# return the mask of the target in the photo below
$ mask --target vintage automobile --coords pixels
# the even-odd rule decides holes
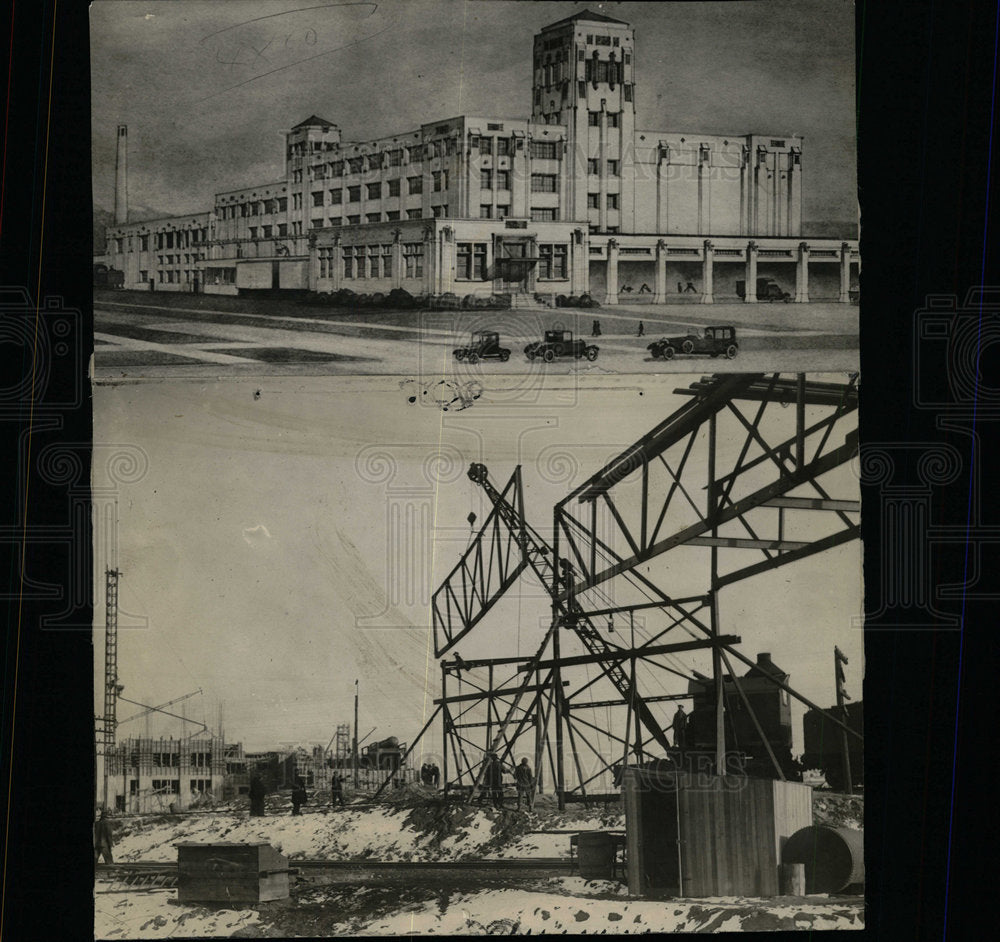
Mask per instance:
[[[780,286],[773,278],[757,278],[756,283],[756,297],[758,301],[772,302],[777,301],[787,303],[791,301],[791,295]],[[738,280],[736,284],[736,294],[742,300],[746,299],[746,280]]]
[[[498,331],[477,331],[472,333],[470,342],[467,346],[455,349],[453,353],[456,360],[477,363],[480,359],[495,358],[505,362],[509,359],[511,350],[500,346]]]
[[[709,355],[714,358],[721,354],[732,360],[740,351],[733,326],[708,326],[701,335],[693,331],[685,336],[660,339],[646,346],[653,358],[673,359],[677,353]]]
[[[600,349],[595,345],[588,345],[584,340],[574,339],[572,331],[558,330],[546,330],[543,341],[529,343],[524,349],[526,357],[530,360],[540,357],[546,362],[552,362],[556,357],[571,356],[578,359],[584,357],[590,361],[596,360]]]

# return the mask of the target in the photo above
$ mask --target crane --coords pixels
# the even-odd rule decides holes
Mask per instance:
[[[197,695],[202,694],[202,688],[155,706],[148,706],[139,712],[119,721],[119,725],[134,720],[139,719],[154,712],[168,712],[163,708],[179,703]],[[119,692],[118,697],[124,700],[126,699]],[[167,715],[176,716],[176,714],[167,713]],[[125,702],[137,703],[129,700]],[[188,720],[188,722],[196,722],[194,721]]]

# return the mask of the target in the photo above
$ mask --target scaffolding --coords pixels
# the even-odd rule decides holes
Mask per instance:
[[[418,740],[440,715],[444,747],[442,776],[446,788],[472,796],[481,788],[491,752],[509,769],[515,750],[534,757],[537,783],[550,776],[559,803],[612,796],[628,763],[666,762],[676,767],[689,759],[666,734],[672,723],[666,710],[708,685],[714,701],[714,748],[697,760],[717,774],[732,770],[739,748],[727,750],[726,711],[746,711],[777,778],[785,779],[786,765],[775,753],[732,663],[738,659],[784,692],[815,708],[779,676],[737,650],[741,637],[721,631],[719,590],[860,537],[860,505],[851,476],[834,474],[858,454],[856,376],[845,383],[819,383],[798,375],[733,374],[708,377],[677,391],[691,400],[556,505],[550,543],[525,521],[520,467],[500,491],[491,484],[485,466],[473,464],[468,477],[485,491],[493,507],[477,536],[431,600],[435,653],[440,660],[441,695]],[[451,653],[527,571],[549,594],[551,623],[534,655],[465,660]],[[680,655],[709,655],[709,675],[690,668]],[[679,572],[696,574],[678,590]],[[859,735],[831,716],[850,735]]]

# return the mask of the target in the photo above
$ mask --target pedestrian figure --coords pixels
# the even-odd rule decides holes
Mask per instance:
[[[623,293],[630,293],[634,290],[633,289],[631,285],[626,285],[621,289]]]
[[[291,793],[292,807],[292,815],[301,815],[301,806],[307,802],[307,795],[303,780],[298,778],[296,784],[293,788]]]
[[[683,751],[686,747],[686,735],[688,720],[683,705],[679,705],[673,719],[672,726],[675,747]]]
[[[502,765],[496,753],[487,753],[484,780],[487,796],[497,809],[502,809],[503,803]]]
[[[340,774],[335,773],[331,780],[331,797],[333,806],[344,806],[343,779]]]
[[[640,320],[638,327],[638,331],[637,335],[640,337],[644,336],[645,331],[644,330],[644,323]]]
[[[436,789],[439,785],[440,781],[440,770],[436,763],[432,763],[430,767],[430,782]]]
[[[684,293],[697,293],[696,289],[692,281],[688,281],[684,289]]]
[[[599,319],[594,319],[592,326],[592,336],[597,337],[601,336],[601,328]]]
[[[250,808],[250,816],[261,816],[265,814],[264,806],[265,792],[265,788],[261,776],[255,773],[251,778],[249,790]]]
[[[683,291],[683,287],[681,282],[680,281],[677,283],[677,287],[678,293],[682,293]]]
[[[112,823],[106,815],[106,810],[102,807],[99,811],[99,815],[94,827],[95,866],[103,855],[105,863],[110,864],[114,863],[112,849],[114,840]]]
[[[640,287],[639,292],[640,294],[647,293],[651,293],[651,289],[647,283],[643,283]]]
[[[533,810],[534,787],[534,776],[527,757],[523,757],[520,763],[515,767],[514,775],[517,791],[518,810],[520,808],[523,795],[528,812]]]

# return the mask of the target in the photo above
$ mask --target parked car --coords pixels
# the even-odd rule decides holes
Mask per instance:
[[[492,331],[477,331],[472,333],[470,342],[467,346],[454,349],[453,354],[456,360],[461,361],[466,360],[470,363],[475,363],[482,359],[495,358],[505,362],[510,358],[510,350],[500,345],[498,332]]]
[[[590,361],[596,360],[600,349],[595,345],[588,345],[584,340],[574,339],[572,331],[558,330],[546,330],[543,341],[529,343],[524,349],[526,357],[530,360],[540,357],[546,362],[552,362],[556,357],[571,356],[578,359],[584,357]]]
[[[714,358],[721,354],[732,360],[738,353],[739,349],[734,326],[709,326],[700,334],[692,331],[685,336],[663,338],[648,345],[647,348],[653,358],[672,359],[678,353],[689,354],[707,354]]]
[[[758,278],[756,282],[756,294],[757,300],[770,302],[777,301],[788,302],[792,299],[790,293],[784,290],[774,279],[766,278]],[[746,283],[743,279],[736,282],[737,297],[745,300],[746,294]]]

